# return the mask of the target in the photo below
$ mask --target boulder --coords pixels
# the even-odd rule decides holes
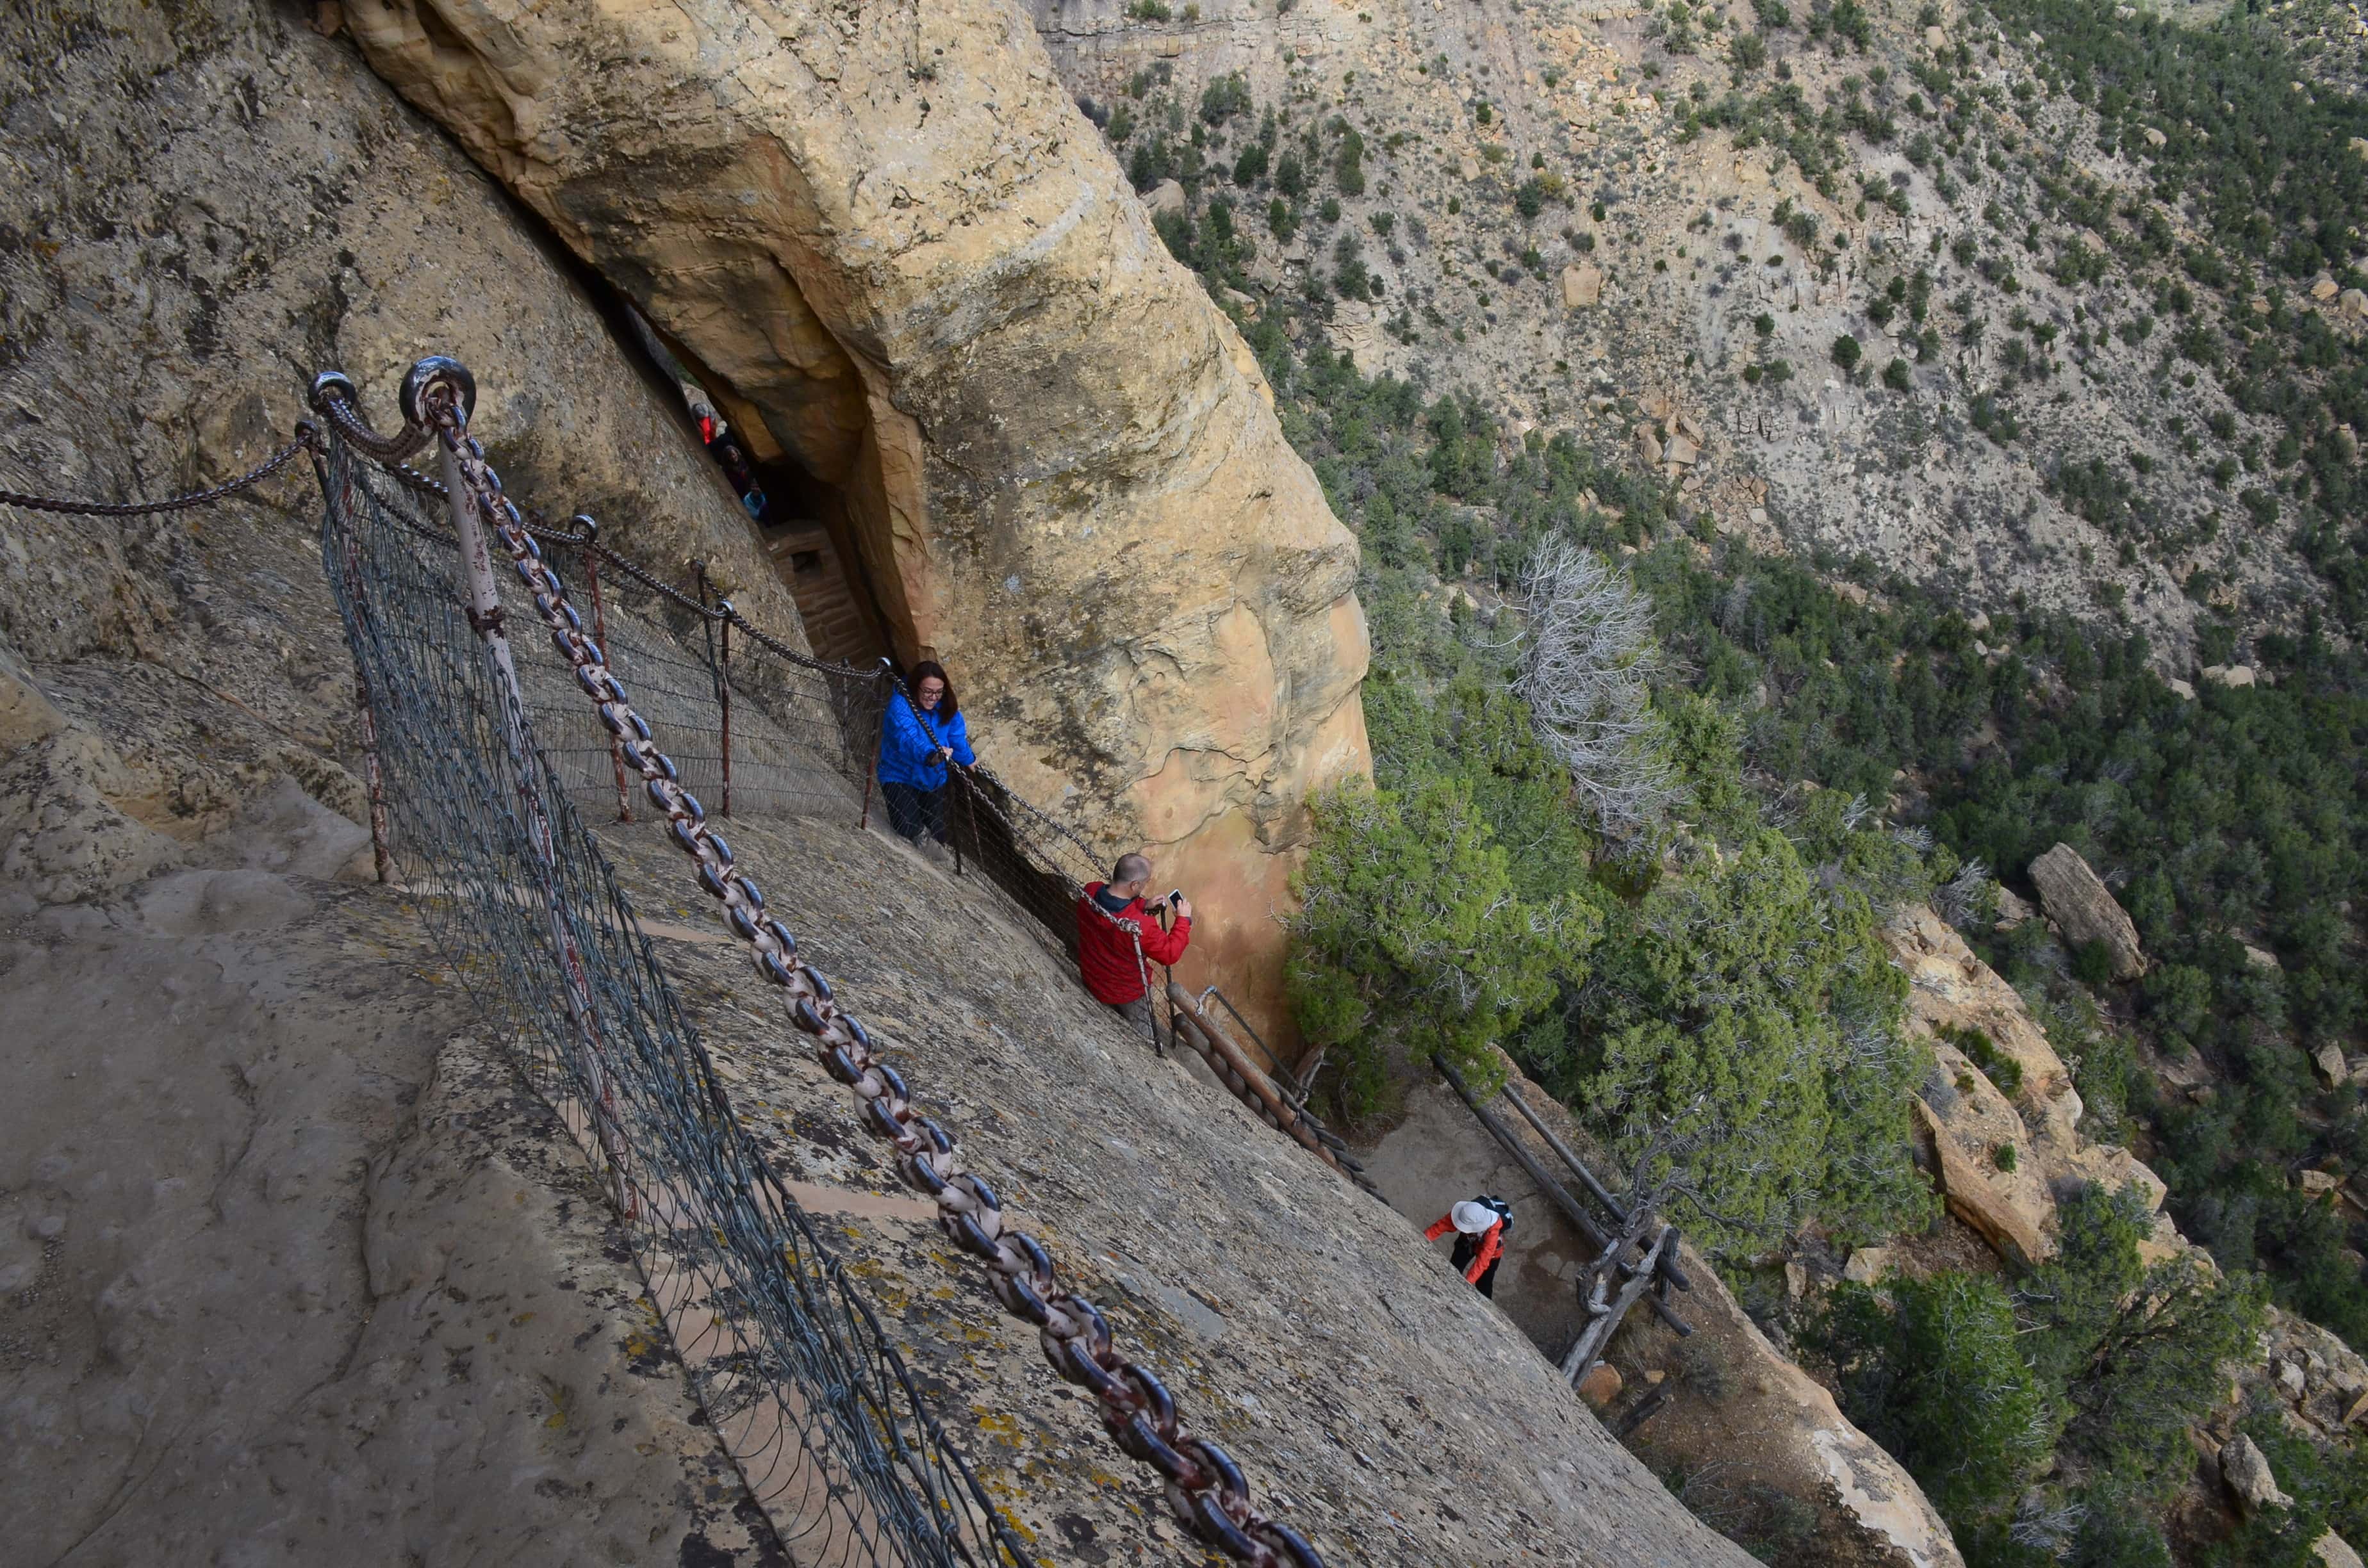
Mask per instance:
[[[1599,1412],[1605,1410],[1619,1397],[1623,1386],[1623,1380],[1619,1369],[1608,1361],[1600,1361],[1579,1377],[1576,1388],[1579,1397]]]
[[[2240,1433],[2220,1448],[2219,1460],[2223,1481],[2241,1513],[2248,1517],[2266,1507],[2291,1507],[2294,1500],[2280,1489],[2266,1459],[2249,1437]]]
[[[2256,682],[2256,673],[2249,665],[2208,665],[2200,672],[2204,681],[2234,688],[2251,687]]]
[[[2368,293],[2355,288],[2344,290],[2340,296],[2340,308],[2342,314],[2351,318],[2368,317]]]
[[[2340,291],[2339,287],[2332,278],[2323,272],[2314,281],[2309,290],[2311,299],[2323,303],[2336,299]]]
[[[2329,1529],[2323,1532],[2311,1545],[2315,1560],[2325,1568],[2366,1568],[2360,1554],[2340,1536]]]
[[[1640,462],[1647,467],[1657,466],[1663,460],[1663,445],[1651,425],[1640,423],[1634,431],[1635,448]]]
[[[2159,129],[2150,126],[2145,128],[2143,132],[2144,138],[2149,146],[2159,149],[2167,144],[2167,135]]]
[[[2174,695],[2186,701],[2196,701],[2197,694],[2195,688],[2191,683],[2183,679],[2175,677],[2168,680],[2165,685]]]
[[[2030,1180],[2031,1165],[2021,1165],[2013,1175],[1998,1171],[1989,1156],[1990,1144],[1977,1150],[1966,1148],[1961,1136],[1922,1097],[1913,1102],[1930,1145],[1944,1199],[1951,1212],[1979,1234],[2001,1256],[2024,1266],[2044,1260],[2050,1250],[2042,1229],[2041,1213],[2053,1211],[2043,1191],[2035,1201],[2025,1192],[2021,1202],[2008,1184],[2019,1177]]]
[[[2323,1087],[2330,1090],[2341,1087],[2351,1081],[2351,1070],[2340,1046],[2330,1042],[2320,1046],[2311,1054],[2315,1072]]]
[[[1604,276],[1600,269],[1592,264],[1574,264],[1565,267],[1560,275],[1560,288],[1563,305],[1567,311],[1596,306],[1600,300]]]
[[[2037,913],[2029,903],[2001,884],[1997,890],[1998,929],[2002,931],[2015,928],[2033,918]]]
[[[1946,47],[1947,40],[1944,29],[1938,25],[1926,27],[1923,36],[1926,48],[1937,51]]]
[[[1458,172],[1461,177],[1467,182],[1476,180],[1481,174],[1481,166],[1476,157],[1466,153],[1459,162]]]
[[[1870,1286],[1877,1283],[1895,1267],[1896,1255],[1893,1248],[1883,1246],[1868,1246],[1856,1249],[1846,1264],[1843,1276],[1846,1280]]]
[[[1144,200],[1151,214],[1157,215],[1185,211],[1188,204],[1187,195],[1179,182],[1167,178],[1159,182]]]
[[[1355,542],[1282,435],[1255,355],[1194,276],[1170,257],[1108,145],[1088,129],[1020,8],[968,4],[895,13],[788,0],[763,12],[590,0],[507,8],[396,0],[347,15],[367,60],[666,333],[689,368],[811,476],[840,516],[895,654],[945,661],[964,684],[977,748],[1022,798],[1064,808],[1095,845],[1156,844],[1161,874],[1199,895],[1190,983],[1219,983],[1264,1030],[1290,1031],[1280,992],[1289,887],[1310,829],[1305,800],[1326,783],[1370,769],[1359,690],[1368,658]]]
[[[1980,1030],[2000,1054],[2013,1060],[2021,1070],[2022,1089],[2013,1108],[2027,1125],[2030,1143],[2053,1180],[2072,1173],[2059,1163],[2078,1142],[2076,1127],[2083,1109],[2067,1068],[2027,1011],[2021,996],[1975,955],[1953,927],[1926,905],[1903,906],[1881,932],[1893,959],[1909,980],[1907,1005],[1910,1029],[1936,1040],[1942,1030]],[[2029,907],[2018,900],[2000,908],[2030,915]],[[1993,1129],[1994,1137],[2011,1136],[2010,1131]]]
[[[1664,449],[1664,456],[1668,462],[1689,467],[1698,461],[1701,454],[1699,445],[1682,434],[1673,434]]]
[[[2060,843],[2030,864],[2029,876],[2039,891],[2046,912],[2071,943],[2101,942],[2110,956],[2113,979],[2129,982],[2144,974],[2147,967],[2134,924],[2088,863],[2067,845]]]

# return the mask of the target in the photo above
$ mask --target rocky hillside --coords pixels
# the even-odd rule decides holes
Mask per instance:
[[[2343,140],[2351,100],[2335,92],[2305,112],[2262,59],[2214,62],[2229,97],[2218,131],[2201,124],[2159,22],[2112,42],[2077,7],[2039,6],[1614,5],[1590,0],[1206,0],[1195,6],[1037,0],[1035,20],[1064,77],[1241,320],[1271,313],[1435,394],[1468,390],[1513,438],[1566,431],[1676,487],[1679,518],[1861,578],[1936,585],[1967,611],[2055,608],[2148,631],[2181,674],[2198,619],[2224,611],[2244,629],[2291,624],[2330,597],[2320,518],[2341,532],[2359,451],[2352,392],[2321,405],[2310,394],[2347,375],[2368,310],[2351,256],[2367,166]],[[2266,213],[2251,242],[2206,190],[2240,183],[2222,154],[2298,190],[2320,218]],[[2340,76],[2348,21],[2319,19],[2321,61]]]

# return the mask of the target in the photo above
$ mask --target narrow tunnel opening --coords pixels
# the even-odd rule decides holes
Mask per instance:
[[[782,454],[751,464],[767,499],[757,528],[775,571],[794,599],[813,651],[820,658],[850,665],[871,665],[893,652],[875,587],[851,536],[843,489],[819,479],[791,457]]]
[[[791,593],[813,652],[825,660],[862,667],[896,655],[892,623],[858,540],[848,489],[816,473],[747,401],[679,342],[654,327],[639,311],[611,290],[606,293],[624,317],[652,369],[679,393],[683,418],[747,510],[777,575]],[[712,438],[702,413],[724,433],[723,439]],[[751,506],[749,490],[761,494],[761,500]]]

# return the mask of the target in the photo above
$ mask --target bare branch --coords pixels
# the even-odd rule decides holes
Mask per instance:
[[[1660,748],[1661,726],[1651,708],[1649,680],[1659,664],[1650,601],[1600,557],[1565,540],[1550,538],[1539,546],[1529,565],[1522,669],[1514,687],[1530,708],[1541,743],[1565,765],[1607,833],[1623,836],[1654,825],[1682,798],[1682,790]]]

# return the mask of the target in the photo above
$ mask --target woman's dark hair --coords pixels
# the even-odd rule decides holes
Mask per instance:
[[[925,660],[917,663],[911,668],[906,682],[908,691],[913,694],[917,708],[919,688],[925,679],[933,677],[943,683],[944,689],[935,714],[940,719],[951,720],[958,714],[959,709],[954,688],[943,667],[936,662]]]

